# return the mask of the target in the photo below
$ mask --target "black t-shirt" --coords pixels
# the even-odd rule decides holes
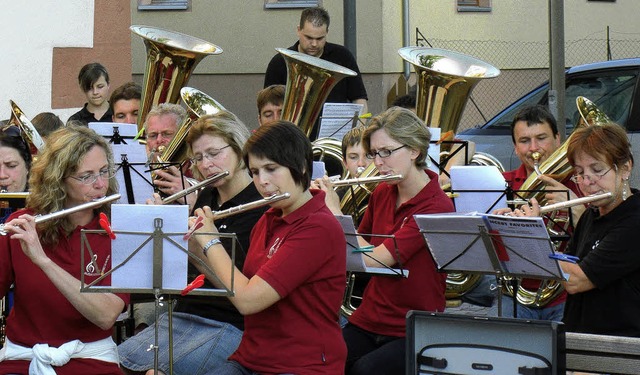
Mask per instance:
[[[81,122],[86,125],[91,122],[112,122],[112,117],[113,113],[110,107],[105,114],[97,121],[94,114],[88,111],[87,107],[88,103],[85,103],[84,107],[79,111],[72,115],[68,120],[69,121],[76,120]]]
[[[589,291],[568,295],[563,318],[567,331],[597,334],[640,337],[640,252],[637,247],[640,242],[640,193],[634,190],[634,194],[602,218],[597,210],[587,209],[579,221],[566,253],[580,257],[579,265],[585,274],[596,287]]]
[[[218,321],[232,324],[241,330],[244,329],[244,318],[226,297],[198,296],[187,296],[178,298],[174,311],[187,313]],[[235,251],[235,266],[242,271],[246,255],[246,251],[249,247],[249,238],[252,229],[262,214],[270,207],[265,206],[214,221],[219,233],[236,233],[238,241]],[[194,207],[199,208],[208,206],[215,211],[223,210],[250,202],[262,199],[254,184],[250,184],[234,197],[220,206],[217,205],[218,193],[215,188],[206,188],[200,192]],[[196,267],[190,263],[188,267],[188,281],[192,280],[200,273]],[[232,242],[231,238],[221,238],[224,247],[231,257]],[[215,288],[206,278],[203,288]]]
[[[327,61],[334,63],[355,71],[359,75],[352,77],[347,77],[338,82],[334,87],[328,96],[326,102],[333,103],[343,103],[352,102],[358,99],[368,99],[367,94],[356,60],[348,49],[340,45],[330,43],[326,43],[322,54],[320,58]],[[271,60],[267,68],[265,75],[264,88],[274,84],[280,84],[285,85],[287,82],[287,67],[283,56],[278,53]],[[297,42],[288,50],[298,51],[299,42]]]

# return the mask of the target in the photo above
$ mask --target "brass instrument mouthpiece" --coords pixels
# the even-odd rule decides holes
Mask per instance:
[[[541,157],[541,153],[537,152],[533,152],[531,155],[531,156],[534,161],[534,171],[539,175],[541,175],[544,174],[540,171],[539,166],[539,160]]]

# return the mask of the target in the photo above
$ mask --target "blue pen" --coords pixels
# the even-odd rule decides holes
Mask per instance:
[[[549,258],[572,263],[576,264],[579,260],[579,257],[576,256],[559,253],[549,254]]]

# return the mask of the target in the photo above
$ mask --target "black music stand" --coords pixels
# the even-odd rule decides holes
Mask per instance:
[[[154,373],[158,374],[158,329],[159,309],[166,294],[168,305],[172,306],[172,296],[181,294],[187,285],[186,281],[181,282],[185,285],[180,287],[168,286],[177,284],[168,279],[178,277],[174,271],[176,259],[166,259],[175,255],[176,251],[184,254],[183,260],[189,259],[198,264],[205,275],[210,280],[214,280],[219,285],[224,285],[206,263],[190,252],[187,247],[180,244],[176,237],[182,238],[185,234],[186,230],[177,231],[172,228],[165,232],[163,217],[176,219],[175,212],[173,215],[161,214],[147,217],[153,224],[153,231],[134,231],[120,230],[114,227],[113,232],[118,240],[118,236],[128,235],[132,237],[140,236],[144,237],[138,246],[130,253],[131,242],[123,239],[120,244],[127,255],[123,260],[115,256],[112,248],[113,261],[121,262],[90,283],[86,283],[83,266],[85,265],[85,248],[89,259],[93,260],[93,252],[87,238],[90,234],[104,234],[105,230],[81,230],[81,292],[96,292],[153,294],[155,298],[156,315],[155,330],[155,343],[150,349],[154,349]],[[132,271],[126,268],[138,256],[144,255],[145,249],[149,250],[151,244],[152,255],[151,284],[147,287],[130,287],[122,285],[114,285],[113,274],[122,273],[122,280],[132,276]],[[234,284],[235,256],[237,241],[237,236],[233,233],[194,233],[193,236],[212,235],[232,239],[231,258],[231,284],[229,288],[208,289],[200,288],[191,291],[189,295],[216,296],[234,296]],[[118,206],[128,206],[132,209],[137,209],[184,211],[185,228],[188,211],[188,207],[175,205],[164,206],[112,205],[112,209],[118,210]],[[168,308],[169,334],[169,373],[173,375],[173,347],[172,324],[172,309]],[[136,271],[149,273],[148,265],[143,260],[142,265]],[[111,286],[104,286],[98,285],[107,277],[111,278]],[[183,280],[186,280],[186,263],[183,268],[185,272]],[[95,269],[100,269],[100,265],[94,264]],[[184,219],[177,214],[177,220]]]
[[[444,272],[459,272],[496,275],[500,291],[506,277],[521,277],[556,280],[564,280],[564,276],[557,260],[548,258],[554,250],[542,218],[514,217],[491,215],[437,214],[413,215],[439,271]],[[498,315],[502,317],[502,295],[498,292]]]

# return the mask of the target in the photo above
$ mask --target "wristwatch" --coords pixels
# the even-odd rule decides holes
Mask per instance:
[[[221,244],[221,240],[218,238],[213,238],[204,245],[202,249],[205,258],[207,257],[207,253],[210,248],[215,245],[220,244]]]

